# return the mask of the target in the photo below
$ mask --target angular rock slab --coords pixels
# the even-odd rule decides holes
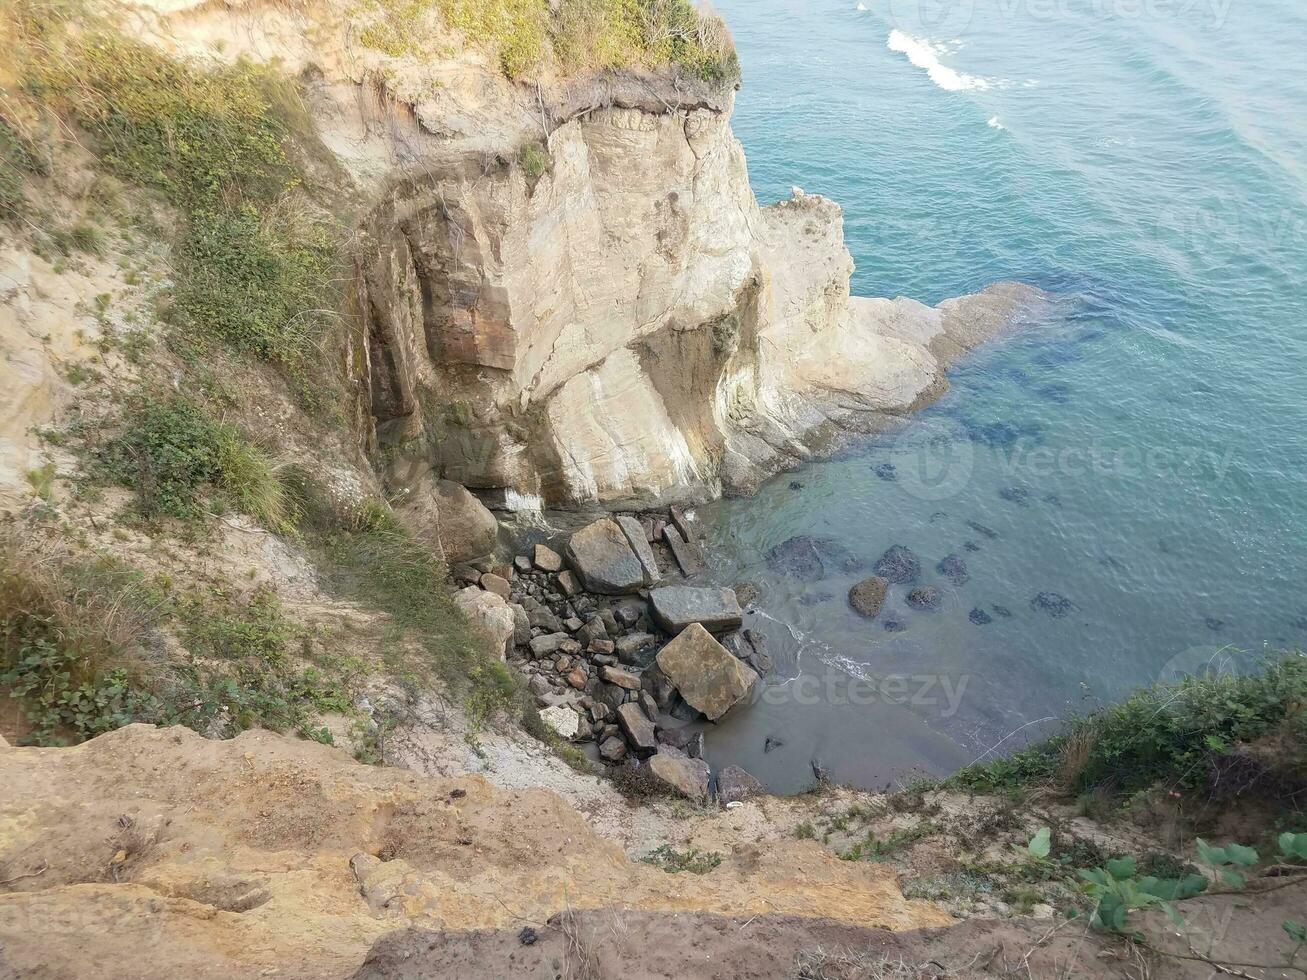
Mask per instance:
[[[686,702],[711,720],[718,720],[738,702],[748,696],[759,679],[757,673],[725,649],[701,624],[692,623],[657,654],[656,661],[660,669],[677,688]]]
[[[616,708],[618,724],[637,755],[645,756],[657,751],[658,746],[654,724],[649,720],[641,706],[636,702],[625,702]]]
[[[463,613],[474,630],[485,638],[491,650],[501,659],[505,658],[513,643],[516,622],[513,610],[503,598],[492,592],[487,592],[473,585],[454,593],[453,602]]]
[[[699,623],[711,632],[728,632],[742,625],[742,612],[733,589],[725,588],[712,588],[685,586],[668,586],[651,590],[650,599],[654,619],[663,630],[676,636],[693,623]]]
[[[539,715],[542,721],[550,728],[560,736],[567,739],[573,738],[577,735],[579,727],[579,717],[575,711],[568,707],[560,706],[551,706],[540,710]]]
[[[682,795],[697,802],[702,802],[708,800],[709,782],[709,765],[701,759],[694,759],[684,755],[659,752],[646,762],[654,776]]]
[[[612,595],[634,593],[652,583],[652,579],[632,547],[625,532],[614,520],[604,518],[584,527],[572,535],[565,550],[567,559],[579,575],[588,591]]]
[[[647,580],[651,584],[660,581],[662,577],[655,554],[646,534],[644,527],[639,520],[629,516],[619,516],[615,520],[626,536],[629,544],[645,571]]]

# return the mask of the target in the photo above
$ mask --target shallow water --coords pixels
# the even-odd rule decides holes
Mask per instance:
[[[914,768],[939,773],[1051,729],[1051,719],[1119,697],[1136,685],[1215,664],[1245,665],[1267,650],[1307,642],[1307,98],[1307,13],[1287,0],[1234,4],[1221,0],[932,2],[813,0],[720,0],[745,66],[735,122],[761,202],[786,197],[794,184],[843,204],[856,293],[938,300],[1011,277],[1057,291],[1066,301],[1046,322],[976,353],[953,371],[951,392],[907,425],[841,457],[777,478],[755,498],[701,509],[719,579],[750,580],[764,589],[749,624],[767,635],[779,669],[759,703],[709,732],[707,755],[715,765],[738,761],[783,792],[810,784],[813,755],[838,779],[880,787]],[[848,609],[846,591],[891,544],[904,544],[921,556],[922,580],[945,593],[939,612],[912,611],[897,586],[874,623]],[[848,550],[820,581],[800,581],[767,567],[765,552],[796,534],[833,538]],[[947,554],[963,557],[969,579],[957,586],[934,571]],[[1057,593],[1072,604],[1060,618],[1031,604],[1039,592]]]

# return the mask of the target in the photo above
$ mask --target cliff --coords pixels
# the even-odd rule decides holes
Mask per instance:
[[[387,474],[399,490],[424,463],[502,507],[638,506],[749,491],[774,472],[834,447],[846,433],[869,431],[939,394],[950,358],[1017,321],[1041,296],[1011,284],[931,308],[910,301],[849,298],[850,261],[837,204],[796,190],[793,199],[760,209],[750,188],[744,155],[728,124],[734,97],[733,55],[716,71],[689,71],[681,62],[569,67],[556,56],[525,67],[504,62],[504,45],[478,48],[404,9],[331,0],[290,7],[261,3],[120,4],[144,37],[175,56],[266,64],[298,81],[313,136],[318,192],[349,226],[351,345],[347,360],[365,424],[363,445],[393,463]]]

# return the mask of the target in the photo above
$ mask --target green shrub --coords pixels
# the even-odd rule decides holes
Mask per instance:
[[[661,867],[667,874],[686,872],[699,875],[707,874],[721,865],[723,856],[716,852],[702,852],[695,848],[689,848],[684,851],[678,851],[669,845],[663,844],[641,859],[642,863]]]
[[[178,394],[161,397],[145,396],[128,411],[122,433],[108,445],[100,456],[109,477],[135,490],[139,513],[148,518],[166,517],[192,520],[205,514],[211,496],[254,517],[275,531],[288,529],[290,505],[272,461],[232,426],[214,420],[200,404]]]
[[[1268,664],[1254,675],[1189,677],[1176,686],[1162,685],[1141,689],[1122,702],[1067,724],[1065,732],[1004,758],[963,769],[952,778],[952,784],[983,792],[1008,791],[1031,785],[1060,783],[1063,790],[1072,794],[1104,786],[1118,793],[1129,793],[1160,782],[1186,789],[1204,785],[1209,775],[1209,759],[1242,743],[1253,741],[1286,724],[1302,727],[1307,724],[1307,656],[1293,653]],[[1066,766],[1068,755],[1074,756],[1074,765]]]
[[[25,214],[28,208],[23,188],[27,176],[47,174],[45,163],[38,154],[35,146],[4,118],[0,116],[0,220],[11,221]]]

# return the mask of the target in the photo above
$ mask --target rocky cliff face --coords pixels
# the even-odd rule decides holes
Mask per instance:
[[[248,3],[241,14],[200,4],[156,16],[161,44],[211,55],[219,39],[223,55],[275,60],[300,77],[321,140],[351,184],[359,218],[357,292],[359,333],[354,370],[378,446],[406,463],[429,459],[444,477],[468,485],[506,507],[639,506],[751,490],[763,478],[830,446],[841,434],[873,427],[939,393],[945,359],[1013,320],[1033,294],[1013,287],[935,310],[907,301],[849,299],[850,256],[844,245],[840,207],[797,191],[791,200],[760,209],[749,186],[744,154],[729,125],[733,88],[666,69],[511,82],[476,52],[431,44],[417,57],[358,45],[356,14],[341,0],[289,11]]]

